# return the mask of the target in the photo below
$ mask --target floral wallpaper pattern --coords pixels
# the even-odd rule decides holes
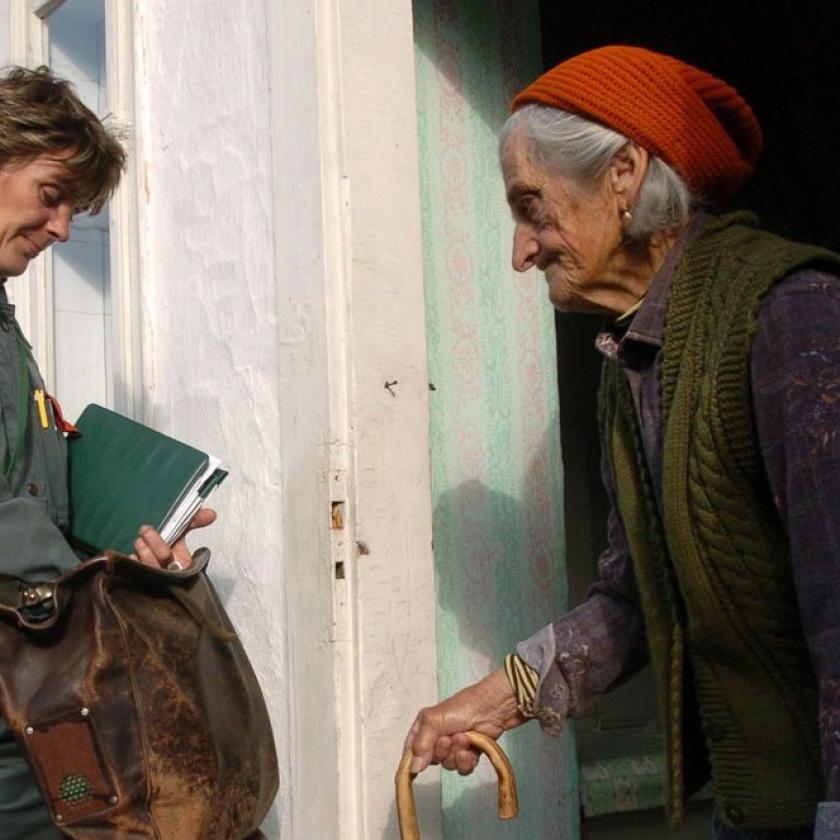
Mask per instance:
[[[519,639],[528,637],[566,607],[561,459],[558,421],[554,322],[541,277],[534,273],[518,277],[510,267],[511,222],[497,161],[496,136],[514,92],[539,72],[539,20],[536,0],[418,0],[414,3],[425,287],[429,352],[435,555],[438,593],[439,690],[444,697],[495,669]],[[495,781],[486,760],[471,778],[443,775],[444,834],[448,840],[537,837],[570,839],[578,837],[577,775],[571,726],[560,740],[548,739],[531,723],[501,739],[518,776],[521,817],[511,824],[497,821]]]

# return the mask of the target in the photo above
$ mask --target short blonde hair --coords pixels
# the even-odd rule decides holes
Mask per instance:
[[[68,185],[78,209],[97,214],[117,187],[125,164],[126,154],[116,129],[105,125],[79,98],[70,82],[56,77],[48,67],[42,66],[34,70],[13,66],[0,80],[0,166],[25,163],[39,156],[61,153],[61,162],[68,172]]]

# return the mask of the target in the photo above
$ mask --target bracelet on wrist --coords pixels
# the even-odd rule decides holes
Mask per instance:
[[[534,707],[539,679],[539,673],[529,665],[516,653],[506,655],[504,662],[504,667],[507,678],[515,694],[517,707],[522,715],[527,718],[535,717]]]

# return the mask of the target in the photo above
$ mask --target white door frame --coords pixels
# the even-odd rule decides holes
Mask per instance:
[[[428,391],[419,198],[412,8],[408,0],[313,0],[307,3],[270,3],[271,104],[275,181],[276,266],[283,311],[278,314],[284,337],[287,405],[281,407],[281,426],[308,438],[322,450],[322,475],[309,477],[307,509],[315,505],[323,528],[319,552],[327,562],[312,567],[301,548],[312,544],[312,523],[297,521],[292,509],[300,510],[300,483],[285,515],[285,556],[302,560],[289,578],[288,617],[290,633],[291,718],[290,791],[285,836],[375,840],[396,835],[393,807],[393,778],[405,733],[419,707],[436,699],[436,648],[428,426]],[[417,782],[424,837],[440,837],[439,780],[433,771]],[[329,790],[338,782],[338,810],[326,801],[313,808],[312,792]],[[319,697],[335,692],[336,721],[323,721]],[[333,651],[335,672],[313,667],[313,657],[325,649]],[[316,285],[301,284],[299,271],[318,279]],[[306,144],[294,142],[289,133],[310,138]]]

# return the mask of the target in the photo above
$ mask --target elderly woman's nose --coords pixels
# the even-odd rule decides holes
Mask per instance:
[[[539,251],[539,243],[530,228],[522,223],[518,223],[514,231],[512,249],[512,267],[518,272],[523,272],[533,267],[537,255]]]

